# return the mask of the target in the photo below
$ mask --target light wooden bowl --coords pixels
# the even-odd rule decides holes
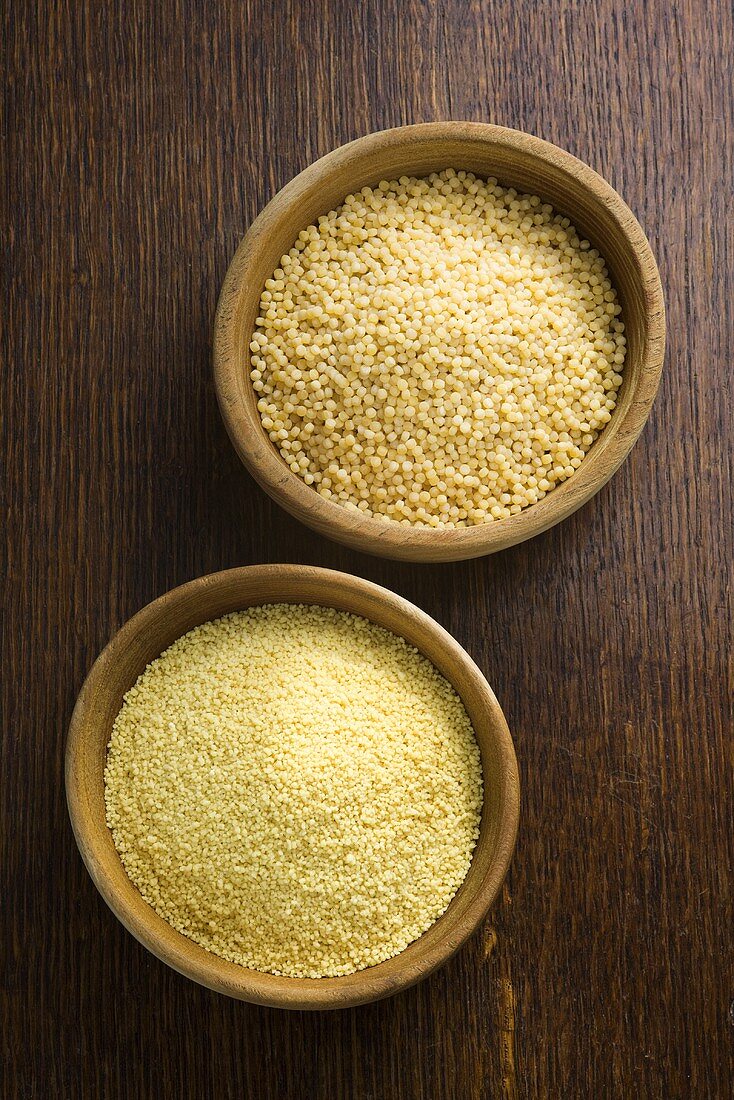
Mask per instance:
[[[514,748],[502,711],[482,673],[463,649],[441,626],[409,602],[374,584],[343,573],[308,566],[266,565],[239,568],[203,577],[166,593],[129,620],[97,659],[82,688],[71,721],[66,753],[66,790],[71,821],[81,855],[99,891],[118,918],[138,940],[164,962],[203,985],[240,999],[271,1006],[298,1009],[326,1009],[350,1006],[382,998],[418,982],[454,954],[482,920],[496,896],[507,871],[516,838],[519,808],[519,782]],[[484,801],[480,834],[467,877],[442,917],[422,936],[395,958],[349,976],[314,980],[272,976],[221,959],[177,932],[145,902],[124,871],[105,820],[104,768],[113,722],[121,707],[123,696],[150,662],[188,629],[232,611],[268,602],[296,602],[334,607],[361,615],[405,638],[425,654],[456,688],[470,716],[480,748],[484,782]]]
[[[391,558],[424,561],[459,560],[495,552],[536,535],[568,516],[601,488],[624,460],[644,425],[658,387],[664,355],[664,301],[656,264],[643,230],[620,196],[593,170],[563,150],[522,132],[484,124],[448,122],[405,127],[374,133],[341,147],[314,163],[279,192],[256,219],[235,254],[221,292],[214,329],[214,376],[221,411],[234,447],[255,479],[287,511],[320,533],[359,550]],[[574,475],[535,505],[510,518],[468,528],[443,530],[408,526],[357,514],[323,498],[290,470],[262,427],[250,378],[250,342],[263,285],[303,229],[359,188],[405,174],[422,176],[447,167],[468,170],[540,196],[564,213],[604,256],[621,300],[628,344],[624,381],[613,417]]]

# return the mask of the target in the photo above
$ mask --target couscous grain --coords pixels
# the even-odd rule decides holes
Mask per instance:
[[[452,528],[506,518],[537,502],[572,475],[612,415],[621,383],[626,346],[620,306],[602,257],[550,204],[466,172],[448,169],[425,179],[406,177],[364,188],[303,232],[265,285],[251,342],[251,378],[264,428],[292,471],[324,497],[352,509],[404,523]]]
[[[277,604],[230,614],[192,629],[150,664],[127,695],[113,728],[105,774],[107,820],[126,871],[143,896],[174,928],[217,955],[257,970],[285,975],[317,977],[347,974],[390,958],[420,936],[445,910],[466,875],[478,835],[482,800],[481,763],[471,722],[456,692],[428,660],[402,639],[360,617],[323,607]]]

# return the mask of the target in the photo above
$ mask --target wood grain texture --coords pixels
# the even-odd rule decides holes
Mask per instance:
[[[730,73],[734,19],[729,2],[464,0],[160,3],[18,2],[4,6],[3,215],[8,234],[3,342],[6,602],[2,665],[3,1097],[459,1100],[511,1097],[726,1098],[734,1081],[732,564],[734,560],[732,340],[734,121]],[[466,646],[496,690],[516,742],[523,789],[522,826],[510,875],[484,931],[427,982],[380,1004],[328,1014],[288,1013],[241,1004],[196,986],[158,962],[124,931],[96,893],[75,848],[63,801],[63,744],[75,696],[96,654],[127,617],[174,584],[228,566],[277,559],[344,568],[392,588],[432,614]],[[527,130],[570,150],[608,178],[639,217],[659,262],[668,308],[668,354],[661,390],[642,438],[615,479],[565,524],[490,559],[443,566],[396,564],[349,552],[296,524],[252,483],[228,441],[215,404],[209,342],[218,288],[242,232],[270,196],[311,160],[353,137],[381,127],[446,118],[490,121]]]

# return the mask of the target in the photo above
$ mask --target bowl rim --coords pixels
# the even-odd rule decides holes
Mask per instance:
[[[506,875],[515,846],[519,817],[519,774],[513,741],[503,712],[483,673],[457,640],[425,612],[396,593],[354,575],[313,566],[291,565],[252,565],[204,575],[166,592],[129,618],[97,657],[81,688],[69,726],[65,758],[65,779],[68,810],[76,842],[91,878],[108,906],[133,936],[163,962],[202,985],[236,998],[271,1007],[320,1010],[342,1008],[378,1000],[415,984],[449,959],[478,928],[497,896]],[[487,726],[499,758],[498,783],[503,795],[496,830],[495,845],[487,868],[460,913],[447,923],[446,936],[434,940],[426,950],[411,951],[424,937],[420,937],[393,959],[347,976],[317,979],[281,977],[252,970],[218,957],[173,929],[141,896],[125,872],[105,820],[91,805],[90,790],[99,795],[99,779],[91,775],[95,765],[84,749],[92,729],[101,727],[93,716],[95,698],[110,678],[120,654],[138,639],[160,629],[168,613],[182,610],[204,586],[213,595],[247,584],[298,586],[306,583],[318,585],[324,600],[285,595],[280,602],[304,602],[331,606],[328,593],[341,604],[358,595],[369,598],[370,606],[387,608],[400,622],[417,624],[446,655],[447,662],[460,666],[487,715]],[[258,601],[242,596],[242,607],[257,605]],[[446,919],[445,913],[426,931],[426,936]],[[407,951],[409,961],[399,970],[396,963]],[[259,602],[278,602],[270,597]],[[212,618],[229,612],[218,611]]]
[[[486,123],[447,121],[404,126],[370,133],[337,148],[316,160],[278,191],[251,224],[229,266],[218,301],[213,334],[213,367],[215,388],[225,427],[241,460],[260,486],[290,514],[323,534],[356,549],[389,558],[419,561],[460,560],[496,552],[535,536],[569,516],[598,492],[624,461],[647,420],[661,377],[665,346],[665,307],[659,272],[645,232],[622,198],[603,177],[569,152],[528,133]],[[534,505],[509,518],[458,529],[418,527],[359,514],[319,495],[285,464],[262,427],[257,409],[241,399],[244,350],[236,345],[236,305],[242,294],[252,293],[251,264],[260,247],[289,208],[336,169],[372,153],[402,146],[411,148],[449,140],[498,146],[530,155],[574,180],[606,208],[624,241],[643,287],[645,347],[633,398],[623,415],[614,415],[599,439],[606,440],[602,452],[593,447],[575,474]]]

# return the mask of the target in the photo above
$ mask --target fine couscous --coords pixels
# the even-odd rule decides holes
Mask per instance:
[[[522,194],[466,172],[448,169],[425,179],[404,177],[365,188],[305,230],[265,285],[250,346],[251,377],[263,426],[291,470],[324,497],[346,507],[388,520],[438,527],[468,526],[506,518],[537,502],[573,474],[612,415],[621,381],[626,348],[620,306],[602,257],[561,214],[536,196]]]
[[[152,662],[126,695],[109,743],[105,777],[106,818],[127,874],[149,904],[177,930],[215,954],[257,970],[284,975],[318,977],[348,974],[393,957],[429,928],[446,909],[467,873],[479,832],[483,790],[479,750],[468,714],[452,686],[424,656],[398,636],[355,615],[316,606],[273,604],[230,614],[192,629]]]

